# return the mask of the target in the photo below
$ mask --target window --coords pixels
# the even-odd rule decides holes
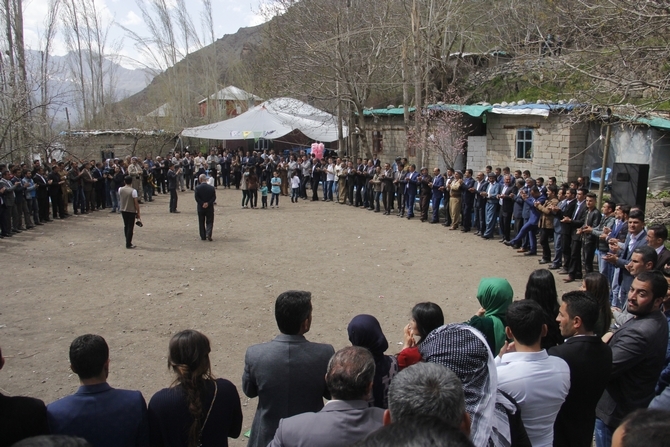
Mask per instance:
[[[516,159],[532,159],[533,132],[533,129],[525,128],[521,129],[517,129],[516,142]]]

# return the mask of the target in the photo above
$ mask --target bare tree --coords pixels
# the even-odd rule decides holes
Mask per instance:
[[[366,136],[363,112],[367,102],[373,92],[381,92],[400,89],[400,61],[398,55],[402,41],[400,16],[404,13],[398,0],[351,0],[330,2],[318,0],[275,0],[265,6],[264,13],[270,21],[261,51],[261,64],[256,68],[266,74],[266,88],[275,93],[291,95],[334,110],[340,100],[349,108],[355,136],[360,140],[360,150],[370,156],[370,147]]]

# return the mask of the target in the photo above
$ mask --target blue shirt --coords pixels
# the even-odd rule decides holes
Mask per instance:
[[[113,389],[107,382],[95,385],[81,386],[76,393],[56,401],[47,406],[47,416],[49,427],[51,433],[81,437],[85,439],[94,447],[149,447],[149,432],[146,403],[141,393],[137,391]]]
[[[274,194],[278,194],[281,192],[280,187],[281,183],[281,179],[277,177],[273,177],[271,180],[271,192]]]

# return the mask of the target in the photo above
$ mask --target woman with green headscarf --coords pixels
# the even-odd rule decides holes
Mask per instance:
[[[494,356],[496,356],[506,341],[505,328],[505,317],[508,306],[513,302],[513,291],[511,286],[507,280],[503,278],[483,278],[480,282],[477,294],[477,298],[482,308],[466,323],[483,333]]]

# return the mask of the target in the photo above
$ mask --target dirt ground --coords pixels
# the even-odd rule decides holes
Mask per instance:
[[[279,209],[254,210],[240,208],[241,191],[219,189],[213,242],[200,241],[192,192],[179,193],[179,214],[168,214],[168,196],[158,195],[154,202],[142,205],[143,228],[135,228],[135,250],[124,249],[122,217],[106,210],[58,221],[1,241],[0,345],[7,362],[0,374],[0,391],[5,394],[34,396],[49,403],[78,389],[78,378],[69,370],[68,349],[73,338],[86,332],[104,335],[110,347],[110,384],[115,387],[141,390],[148,402],[155,391],[169,385],[172,379],[165,364],[170,335],[188,327],[204,332],[212,342],[212,364],[214,375],[231,380],[239,389],[244,414],[243,433],[250,428],[258,399],[246,399],[240,388],[246,347],[270,340],[278,333],[272,313],[276,295],[291,288],[312,291],[313,327],[307,335],[308,340],[331,343],[336,350],[348,345],[346,326],[356,314],[367,313],[377,316],[389,341],[389,354],[397,353],[412,305],[421,301],[435,301],[443,308],[447,322],[465,321],[480,308],[474,296],[481,277],[500,276],[510,280],[517,300],[522,297],[528,274],[537,267],[538,257],[523,257],[504,245],[442,227],[332,203],[302,201],[294,205],[284,196]],[[232,446],[246,445],[246,437],[231,441]],[[577,286],[565,287],[559,279],[559,294]]]

